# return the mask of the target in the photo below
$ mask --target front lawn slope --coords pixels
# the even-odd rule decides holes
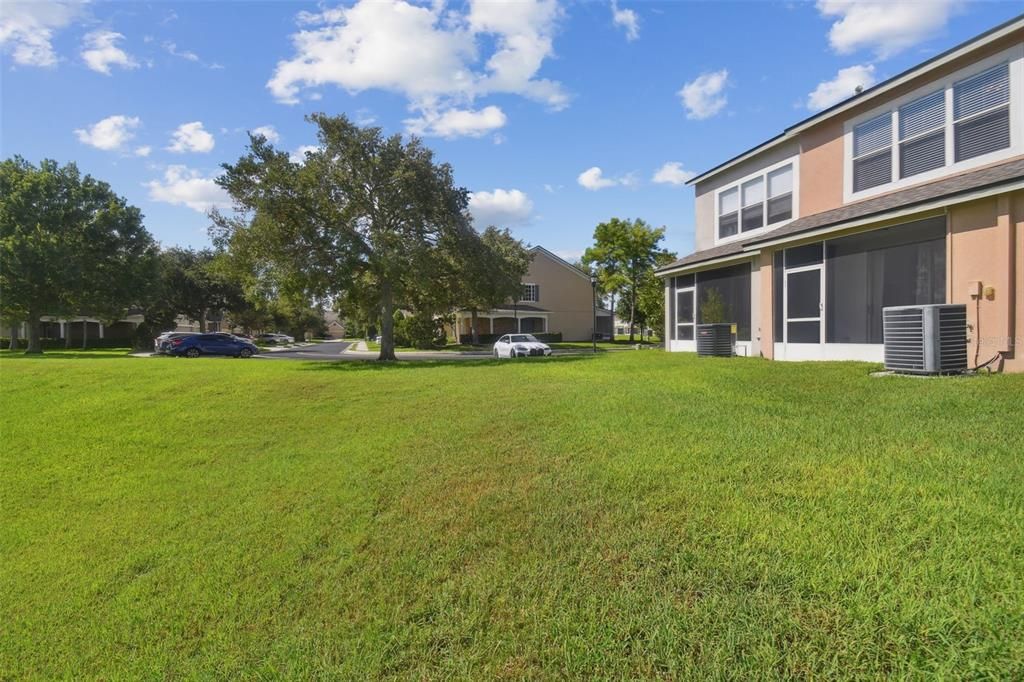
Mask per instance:
[[[3,440],[0,486],[0,677],[166,677],[637,678],[1024,677],[1024,375],[934,380],[868,377],[868,365],[775,363],[639,351],[541,361],[379,365],[272,361],[3,357],[0,361],[0,424]]]

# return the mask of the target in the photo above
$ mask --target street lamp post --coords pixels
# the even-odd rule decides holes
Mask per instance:
[[[593,320],[592,338],[593,352],[595,355],[597,351],[596,338],[597,333],[596,324],[597,317],[596,312],[596,291],[597,281],[596,277],[592,276],[591,275],[590,280],[592,287],[592,298]]]

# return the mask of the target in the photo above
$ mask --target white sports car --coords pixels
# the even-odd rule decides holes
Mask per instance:
[[[550,356],[552,352],[550,347],[539,341],[533,336],[529,334],[509,334],[501,337],[494,343],[493,352],[495,358],[509,358],[533,356]]]

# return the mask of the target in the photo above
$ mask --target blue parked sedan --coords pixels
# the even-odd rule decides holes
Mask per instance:
[[[184,356],[190,358],[196,358],[202,355],[223,355],[244,358],[248,358],[257,353],[258,349],[253,343],[226,333],[210,333],[206,334],[198,334],[172,339],[168,354],[175,356]]]

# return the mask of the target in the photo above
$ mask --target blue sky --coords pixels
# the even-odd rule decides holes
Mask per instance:
[[[682,254],[693,250],[693,192],[682,181],[758,143],[862,85],[880,81],[1018,14],[1022,5],[1011,2],[966,3],[953,0],[901,3],[837,0],[814,2],[535,2],[405,3],[398,0],[363,0],[357,3],[249,2],[130,3],[6,2],[0,6],[0,153],[75,162],[142,209],[147,227],[163,244],[207,245],[205,210],[225,200],[210,178],[243,152],[249,130],[270,126],[277,145],[292,152],[315,142],[313,128],[302,118],[309,112],[343,113],[391,132],[419,132],[469,191],[478,226],[493,222],[511,227],[518,237],[572,258],[589,245],[595,224],[610,217],[637,217],[668,228],[666,246]]]

